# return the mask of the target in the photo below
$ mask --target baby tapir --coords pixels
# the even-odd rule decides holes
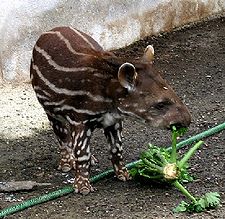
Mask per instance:
[[[153,63],[154,50],[152,46],[147,46],[142,57],[138,60],[128,60],[125,58],[118,58],[113,53],[104,51],[103,49],[96,41],[86,34],[70,27],[58,27],[42,34],[34,47],[30,70],[32,85],[39,101],[46,113],[60,144],[61,156],[59,167],[62,171],[66,172],[72,169],[75,169],[75,179],[74,186],[76,192],[86,194],[93,190],[89,180],[89,173],[91,157],[89,142],[92,134],[95,128],[102,128],[110,146],[110,158],[116,175],[120,180],[125,181],[130,178],[128,172],[124,165],[123,161],[121,141],[122,121],[122,116],[125,115],[131,116],[151,126],[163,128],[170,128],[171,125],[188,126],[190,123],[190,115],[186,107],[177,96],[172,89],[154,68]]]

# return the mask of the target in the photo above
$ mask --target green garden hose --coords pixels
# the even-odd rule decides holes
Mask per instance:
[[[29,199],[23,202],[10,207],[4,209],[0,211],[0,218],[2,218],[6,216],[25,209],[35,205],[43,203],[57,198],[68,194],[74,192],[74,188],[71,186],[66,186],[56,191],[50,192],[44,195],[37,197]],[[201,139],[212,135],[221,131],[225,129],[225,123],[216,126],[196,135],[185,140],[177,144],[177,149],[180,149],[185,146]],[[95,176],[94,176],[90,179],[91,183],[94,183],[100,180],[113,174],[114,173],[113,169],[110,169]],[[129,169],[135,166],[141,160],[137,160],[139,161],[132,162],[126,165],[128,169]],[[168,150],[171,150],[171,147],[168,147]]]

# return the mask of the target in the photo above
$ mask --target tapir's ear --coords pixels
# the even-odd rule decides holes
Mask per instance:
[[[137,73],[135,67],[130,63],[125,63],[121,65],[118,72],[118,79],[120,83],[123,87],[128,89],[128,91],[133,91],[135,88],[135,86],[137,78]]]
[[[143,57],[144,61],[151,62],[153,62],[154,58],[154,49],[152,45],[148,45],[145,49]]]

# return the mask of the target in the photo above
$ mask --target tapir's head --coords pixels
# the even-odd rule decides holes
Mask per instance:
[[[119,111],[124,114],[129,115],[136,117],[140,119],[144,122],[152,126],[162,128],[169,128],[173,125],[184,127],[188,127],[191,121],[191,117],[189,112],[187,108],[173,90],[161,76],[159,72],[154,69],[153,64],[154,50],[152,46],[148,46],[145,50],[144,54],[140,62],[129,63],[125,63],[120,66],[118,73],[118,79],[120,86],[117,87],[117,91],[119,95],[117,97],[117,106]]]

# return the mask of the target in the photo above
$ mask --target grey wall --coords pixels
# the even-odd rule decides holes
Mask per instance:
[[[200,20],[203,18],[217,14],[222,14],[225,10],[225,0],[103,0],[42,0],[38,1],[34,0],[0,0],[1,9],[0,14],[0,82],[3,83],[7,81],[25,81],[29,80],[29,66],[32,48],[39,35],[43,32],[57,26],[70,25],[83,31],[89,34],[96,40],[106,49],[113,49],[125,46],[145,36],[159,33],[160,32],[168,31],[175,27],[181,26],[188,23]]]

